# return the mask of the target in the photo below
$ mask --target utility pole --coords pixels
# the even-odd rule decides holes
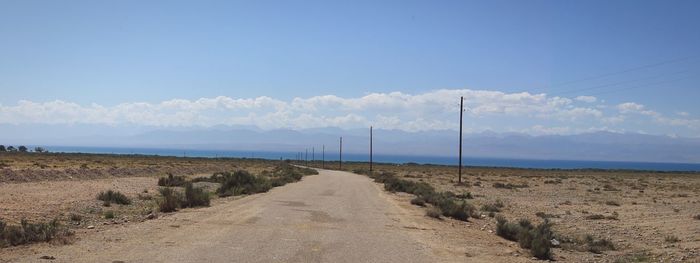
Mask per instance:
[[[374,127],[370,126],[370,155],[369,153],[370,160],[369,165],[370,163],[370,169],[369,167],[370,174],[372,173],[373,169],[373,128]]]
[[[463,114],[463,95],[460,100],[460,128],[459,133],[460,131],[459,138],[459,172],[458,183],[461,184],[462,182],[461,177],[462,179],[462,134]]]
[[[342,170],[342,137],[340,137],[340,141],[339,158],[339,170]]]
[[[322,169],[325,169],[325,144],[323,144],[322,149]]]
[[[308,149],[305,149],[305,165],[308,166]]]
[[[312,163],[315,162],[315,147],[312,147]]]

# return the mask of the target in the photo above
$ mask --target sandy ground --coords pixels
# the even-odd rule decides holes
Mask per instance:
[[[695,218],[700,212],[700,174],[664,173],[618,171],[567,171],[487,168],[465,168],[463,178],[467,185],[457,185],[457,167],[421,165],[376,165],[375,171],[389,171],[406,179],[427,182],[441,190],[457,193],[469,192],[475,197],[470,202],[478,208],[485,204],[492,204],[498,200],[506,205],[499,213],[511,220],[526,218],[536,223],[543,221],[536,214],[542,211],[554,224],[555,233],[562,239],[580,240],[586,235],[611,240],[617,248],[597,254],[582,250],[580,246],[571,244],[554,250],[555,260],[569,262],[700,262],[700,220]],[[482,219],[471,220],[479,229],[490,234],[476,240],[469,237],[474,233],[463,234],[468,243],[480,246],[498,243],[506,252],[509,248],[518,258],[527,255],[527,250],[520,250],[515,243],[502,239],[491,233],[495,230],[495,218],[486,217]],[[510,189],[493,187],[495,183],[519,185],[526,187]],[[367,169],[367,164],[345,164],[348,170]],[[592,215],[602,215],[607,218],[598,220],[588,219]],[[404,198],[407,203],[411,198]]]

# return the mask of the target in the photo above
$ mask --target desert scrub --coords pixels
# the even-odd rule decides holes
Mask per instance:
[[[425,200],[421,197],[414,197],[410,202],[411,204],[424,207],[425,205],[426,207]]]
[[[505,206],[501,200],[496,200],[494,203],[484,204],[481,207],[481,211],[490,212],[500,212],[503,207]]]
[[[515,184],[509,183],[503,184],[505,183],[496,182],[498,183],[494,183],[493,186],[494,188],[509,189],[525,188],[529,187],[529,185],[524,183],[522,184]]]
[[[599,254],[603,252],[601,251],[611,250],[615,250],[615,247],[612,241],[603,238],[599,239],[594,238],[592,235],[586,235],[585,239],[585,243],[587,246],[587,250],[592,253]]]
[[[184,201],[181,206],[184,207],[188,207],[209,206],[210,204],[210,197],[208,193],[201,188],[194,188],[191,182],[185,185],[185,197]]]
[[[477,217],[474,207],[464,200],[459,200],[453,192],[436,192],[432,186],[424,182],[416,182],[398,178],[392,173],[382,172],[371,176],[376,182],[383,183],[385,190],[392,192],[404,192],[416,195],[416,197],[421,199],[426,203],[431,204],[439,209],[442,215],[448,217],[464,221],[468,221],[469,217]],[[420,202],[416,200],[415,202]]]
[[[496,217],[497,222],[496,231],[497,235],[509,240],[518,242],[519,246],[525,249],[530,249],[532,255],[540,259],[552,259],[551,246],[552,246],[551,241],[553,234],[551,230],[551,224],[546,220],[542,223],[534,227],[528,219],[522,219],[517,223],[508,222],[506,218],[500,215]]]
[[[107,219],[111,219],[115,218],[115,216],[114,211],[110,211],[112,210],[104,212],[104,218]]]
[[[106,206],[108,206],[112,203],[127,205],[131,204],[131,200],[126,196],[118,191],[108,190],[109,191],[99,193],[97,196],[97,199],[103,201],[105,205]]]
[[[66,230],[62,229],[57,219],[46,222],[31,223],[25,219],[22,219],[20,225],[9,225],[0,219],[0,247],[14,246],[39,242],[47,242],[62,234],[69,234]]]
[[[181,201],[181,194],[176,192],[170,188],[162,188],[158,191],[160,191],[162,198],[159,202],[159,210],[162,212],[173,212],[180,208]]]
[[[426,215],[433,218],[439,219],[441,218],[442,212],[439,208],[435,207],[431,207],[426,211]]]
[[[170,173],[166,176],[168,177],[163,177],[159,178],[158,182],[158,186],[171,187],[181,187],[185,185],[187,181],[185,177],[183,176],[174,176],[174,175]]]

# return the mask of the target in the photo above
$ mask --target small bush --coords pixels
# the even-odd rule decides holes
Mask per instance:
[[[210,206],[210,198],[208,193],[201,188],[194,188],[192,184],[188,183],[185,188],[185,200],[181,207],[189,207],[206,206]]]
[[[591,235],[587,235],[585,239],[585,242],[587,246],[587,250],[590,252],[598,254],[602,253],[602,251],[609,250],[615,250],[615,247],[611,240],[605,239],[596,239],[592,236]]]
[[[620,203],[616,201],[610,200],[609,200],[605,202],[606,205],[613,206],[620,206]]]
[[[603,215],[599,214],[592,214],[585,217],[585,218],[589,220],[599,220],[607,218]]]
[[[425,205],[426,207],[425,200],[421,197],[416,197],[411,200],[411,204],[424,207]]]
[[[241,170],[233,173],[222,173],[221,176],[222,185],[217,191],[218,195],[223,197],[244,194],[252,194],[270,191],[268,190],[272,188],[272,185],[268,179],[263,177],[255,176],[246,171]]]
[[[97,195],[97,199],[105,202],[105,206],[109,206],[112,203],[127,205],[131,204],[131,200],[123,194],[117,191],[109,190],[106,192],[101,192],[101,193]]]
[[[38,242],[47,242],[53,239],[60,234],[60,226],[57,219],[55,219],[48,222],[32,223],[28,222],[26,219],[22,219],[20,225],[8,225],[4,222],[0,220],[0,247],[8,246],[14,246]]]
[[[160,188],[160,192],[163,198],[159,203],[159,210],[162,212],[173,212],[180,208],[181,202],[181,195],[170,188]]]
[[[676,236],[670,235],[665,237],[665,241],[669,243],[675,243],[680,241],[680,239]]]
[[[70,214],[70,220],[74,222],[78,222],[82,221],[82,216],[78,214]]]
[[[431,207],[426,211],[426,215],[433,218],[440,219],[442,214],[442,210],[441,212],[440,209],[436,207]]]
[[[175,175],[168,173],[167,177],[163,177],[159,178],[158,183],[159,186],[170,187],[180,187],[185,186],[186,182],[187,182],[185,177],[183,176],[173,176]]]
[[[106,211],[104,214],[104,218],[107,219],[111,219],[115,218],[115,216],[114,212],[110,210],[111,211]]]
[[[483,204],[481,208],[482,211],[491,212],[500,212],[504,205],[500,200],[498,200],[494,203],[490,204]]]
[[[498,183],[494,183],[493,186],[495,188],[509,189],[526,188],[530,186],[526,184],[515,184],[509,183],[503,184],[505,183],[496,182]]]
[[[694,219],[699,220],[700,220],[700,214],[698,214],[694,216]]]
[[[553,235],[551,228],[551,224],[547,221],[534,227],[528,219],[521,219],[517,224],[509,222],[504,217],[500,215],[496,217],[497,223],[496,230],[496,234],[508,240],[515,241],[523,248],[531,250],[532,255],[540,259],[551,259],[551,239]]]

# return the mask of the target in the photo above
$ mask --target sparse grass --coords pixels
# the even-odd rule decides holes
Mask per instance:
[[[587,244],[587,249],[588,251],[593,253],[598,254],[602,253],[602,251],[611,250],[615,250],[615,247],[611,240],[605,239],[597,239],[595,238],[591,235],[586,235],[585,240],[586,246]]]
[[[78,214],[72,213],[71,213],[69,217],[70,220],[74,222],[78,222],[82,221],[82,216]]]
[[[483,204],[481,207],[481,211],[490,212],[500,212],[504,205],[500,200],[495,201],[497,202],[487,204]]]
[[[529,185],[524,183],[523,184],[519,184],[505,183],[497,182],[493,184],[493,186],[494,188],[509,189],[526,188],[530,186]]]
[[[111,203],[121,204],[123,205],[127,205],[131,204],[131,200],[125,195],[117,191],[109,190],[108,191],[99,193],[97,196],[97,199],[103,201],[105,206],[110,206]]]
[[[620,206],[620,203],[616,201],[610,200],[609,200],[605,202],[606,205],[613,206]]]
[[[671,235],[665,237],[665,241],[668,243],[675,243],[680,241],[680,240],[677,236]]]
[[[170,173],[166,176],[168,177],[163,177],[159,178],[158,183],[159,186],[170,187],[180,187],[185,186],[185,185],[187,181],[185,177],[183,176],[174,176],[174,175]]]
[[[111,219],[115,218],[115,214],[114,211],[109,210],[109,211],[104,212],[103,216],[104,216],[105,219]]]
[[[67,231],[62,231],[57,219],[52,220],[47,222],[31,223],[24,219],[22,219],[20,225],[9,225],[0,219],[0,247],[14,246],[39,242],[47,242],[62,234],[67,234]]]

